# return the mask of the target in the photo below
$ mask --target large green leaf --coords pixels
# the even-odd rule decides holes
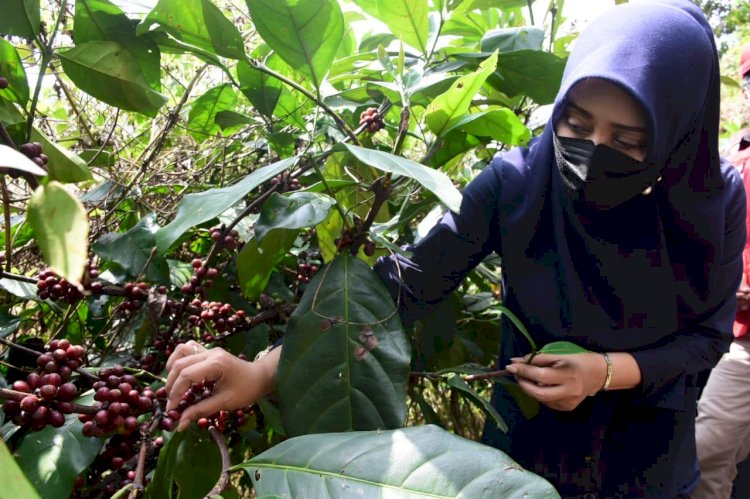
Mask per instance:
[[[386,24],[397,39],[401,39],[406,43],[426,54],[428,50],[429,24],[429,8],[427,0],[375,0],[354,0],[358,5],[371,15]]]
[[[3,483],[2,497],[10,499],[11,498],[35,499],[40,497],[38,493],[30,483],[19,467],[3,441],[0,438],[0,483]]]
[[[476,72],[461,77],[454,83],[448,91],[438,96],[427,109],[426,122],[431,131],[437,135],[442,135],[451,121],[467,113],[472,100],[490,75],[495,70],[497,63],[497,53],[493,53],[490,57],[483,61]]]
[[[49,160],[47,166],[49,178],[64,183],[74,183],[92,180],[93,177],[86,163],[78,155],[54,142],[34,127],[31,134],[31,140],[40,143]]]
[[[151,87],[157,91],[161,88],[160,73],[160,53],[158,45],[148,36],[135,36],[136,21],[132,20],[118,7],[108,0],[77,0],[76,4],[73,36],[77,45],[92,41],[113,41],[119,43],[128,50],[138,62],[146,80]]]
[[[458,129],[479,137],[489,137],[504,144],[513,145],[525,145],[531,137],[530,131],[516,115],[512,110],[505,108],[491,110],[473,114],[463,115],[447,125],[445,132]]]
[[[547,104],[552,103],[559,89],[566,60],[548,52],[533,50],[520,50],[515,52],[500,54],[497,71],[487,80],[491,85],[511,97],[520,94],[527,95],[539,104]]]
[[[237,66],[236,71],[242,93],[246,96],[256,109],[260,113],[270,118],[273,114],[281,93],[281,82],[254,68],[244,61],[241,61]]]
[[[22,62],[18,53],[14,47],[4,39],[0,38],[0,75],[7,79],[9,85],[6,89],[0,90],[0,100],[6,99],[24,106],[29,98],[29,89],[26,74]]]
[[[157,111],[166,101],[166,97],[153,90],[149,85],[137,60],[127,49],[117,42],[107,41],[92,41],[58,53],[65,72],[78,87],[101,101],[124,110],[135,111],[154,118]]]
[[[192,426],[185,431],[173,433],[164,448],[161,450],[154,475],[145,492],[145,497],[153,499],[164,499],[173,497],[172,490],[174,483],[179,487],[179,499],[202,498],[208,493],[214,484],[218,481],[221,470],[221,461],[218,447],[213,441],[207,431]],[[198,455],[200,462],[195,461]]]
[[[0,144],[0,167],[4,168],[8,168],[33,174],[39,176],[46,176],[47,172],[32,161],[26,156],[16,150],[6,145]]]
[[[254,25],[265,42],[287,63],[310,77],[314,86],[319,88],[334,59],[345,30],[344,19],[337,0],[246,0]]]
[[[2,15],[0,15],[0,34],[7,35],[13,35],[31,39],[35,38],[38,34],[40,29],[40,0],[3,0],[3,6]]]
[[[392,299],[381,281],[368,265],[347,252],[339,256],[317,274],[308,286],[288,325],[277,377],[277,387],[284,426],[290,436],[323,432],[398,428],[403,425],[406,417],[406,398],[405,389],[409,371],[409,345]]]
[[[296,164],[298,157],[288,158],[256,170],[246,177],[232,186],[208,190],[200,193],[186,195],[178,204],[177,213],[173,221],[161,229],[156,234],[156,242],[159,250],[162,254],[188,229],[213,219],[237,203],[249,192],[280,173]]]
[[[497,51],[501,53],[522,50],[541,50],[545,34],[543,29],[535,27],[511,27],[492,30],[484,35],[481,41],[480,50],[487,53]]]
[[[82,276],[87,257],[89,228],[85,210],[79,200],[72,195],[59,183],[53,181],[38,188],[30,200],[28,212],[28,220],[32,226],[46,263],[60,275],[72,282],[79,282]]]
[[[76,477],[92,463],[103,445],[103,440],[96,438],[87,438],[82,435],[82,424],[75,414],[67,416],[64,426],[57,428],[50,426],[39,432],[30,433],[24,437],[16,453],[18,464],[44,499],[66,499],[71,495]],[[92,402],[94,397],[89,397]]]
[[[242,249],[237,257],[237,266],[238,278],[241,283],[243,295],[250,301],[255,301],[265,289],[275,268],[293,245],[299,230],[275,229],[262,242],[255,238],[251,239]]]
[[[138,35],[155,30],[164,31],[181,42],[213,54],[233,59],[244,59],[245,55],[243,39],[235,25],[213,4],[208,0],[159,0],[159,2],[137,28]]]
[[[281,195],[274,193],[264,204],[255,227],[255,236],[261,241],[274,228],[299,229],[313,226],[325,220],[331,208],[335,202],[329,195],[309,192],[300,192],[287,195]]]
[[[123,233],[108,233],[99,238],[92,246],[92,250],[100,257],[105,260],[116,263],[126,271],[130,276],[135,277],[142,273],[146,264],[150,259],[149,267],[145,269],[144,278],[151,282],[169,283],[169,266],[162,256],[157,255],[152,258],[150,256],[152,250],[155,246],[155,234],[159,228],[154,214],[150,214],[139,221],[133,228]]]
[[[221,131],[220,125],[216,123],[217,114],[223,111],[227,111],[234,110],[237,105],[237,95],[230,84],[223,84],[210,89],[193,102],[189,115],[188,122],[189,129],[193,136],[201,140],[208,138],[215,135]]]
[[[346,499],[354,497],[423,498],[457,498],[550,499],[561,497],[546,480],[524,469],[501,451],[457,436],[435,426],[430,425],[395,430],[313,435],[292,438],[272,448],[238,467],[245,469],[258,495],[275,493],[287,497],[305,497]]]
[[[342,144],[337,148],[346,150],[353,154],[359,161],[383,171],[409,177],[415,180],[432,193],[452,211],[459,212],[461,201],[461,194],[451,181],[449,177],[441,172],[425,166],[408,159],[377,150],[369,149],[347,144]]]

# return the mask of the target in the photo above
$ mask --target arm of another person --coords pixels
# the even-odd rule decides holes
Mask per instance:
[[[411,248],[413,252],[410,259],[397,256],[380,259],[375,269],[395,297],[401,289],[401,315],[413,319],[424,314],[427,306],[441,300],[457,287],[468,272],[495,248],[496,225],[495,220],[498,186],[493,167],[489,166],[464,191],[460,214],[448,213],[438,225],[418,244]],[[269,394],[275,389],[276,373],[283,347],[278,347],[257,361],[251,362],[244,361],[220,348],[208,349],[192,341],[178,347],[169,359],[166,367],[169,372],[166,387],[168,394],[167,410],[177,407],[181,397],[190,386],[205,379],[217,380],[213,395],[186,409],[180,419],[178,430],[184,430],[191,422],[221,410],[229,410],[244,407]]]

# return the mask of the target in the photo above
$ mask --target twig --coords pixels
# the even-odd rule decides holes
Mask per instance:
[[[229,482],[229,470],[231,467],[231,461],[226,441],[220,432],[213,426],[209,427],[209,429],[211,436],[218,447],[221,455],[222,467],[220,478],[211,490],[206,497],[211,497],[215,495],[219,495],[227,486]]]
[[[0,270],[0,278],[6,278],[12,280],[34,284],[38,283],[36,279],[29,277],[11,273]]]
[[[13,400],[19,402],[28,396],[35,396],[32,394],[4,388],[0,388],[0,399],[5,400]],[[72,404],[73,412],[81,414],[95,414],[101,409],[94,406],[87,406],[76,404]]]
[[[38,356],[45,352],[34,350],[21,345],[19,345],[3,338],[0,338],[0,344],[3,344],[9,347],[14,348],[29,354]]]
[[[11,255],[12,251],[11,230],[10,201],[9,195],[4,175],[0,175],[0,188],[2,191],[2,196],[4,220],[5,232],[5,270],[10,273],[11,270]]]
[[[157,407],[155,411],[150,424],[145,431],[141,430],[141,446],[139,450],[138,458],[135,473],[135,478],[133,482],[133,488],[129,495],[129,499],[136,499],[143,490],[143,481],[145,474],[145,468],[148,450],[149,450],[149,437],[157,429],[162,418],[162,411]]]
[[[486,373],[467,375],[463,377],[463,381],[470,382],[479,380],[492,379],[513,376],[507,370],[503,369],[502,370],[494,371]]]
[[[326,104],[320,99],[296,82],[288,78],[281,74],[274,71],[263,64],[249,58],[247,62],[254,68],[275,78],[298,91],[312,101],[334,119],[334,120],[352,141],[355,145],[361,145],[355,134],[345,121]]]

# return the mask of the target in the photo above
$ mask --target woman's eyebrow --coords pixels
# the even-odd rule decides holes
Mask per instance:
[[[641,133],[645,134],[646,132],[645,127],[634,126],[617,123],[612,122],[612,127],[627,131]],[[594,118],[593,114],[583,108],[572,101],[569,100],[567,104],[576,111],[584,116],[585,118],[592,119]]]

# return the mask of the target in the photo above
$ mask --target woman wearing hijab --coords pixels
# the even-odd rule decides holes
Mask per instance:
[[[561,340],[575,342],[592,353],[568,355],[539,355],[526,364],[529,347],[503,319],[498,364],[513,373],[524,391],[543,404],[538,415],[527,420],[499,384],[491,400],[510,424],[507,435],[488,425],[483,440],[507,452],[522,465],[550,480],[565,497],[687,497],[698,482],[694,429],[698,374],[714,366],[730,342],[745,234],[743,186],[734,168],[721,161],[718,154],[719,86],[718,60],[711,30],[699,9],[686,0],[623,4],[602,15],[581,34],[570,57],[548,127],[527,147],[500,154],[465,190],[460,214],[450,213],[412,250],[410,259],[397,255],[379,260],[376,270],[394,295],[400,294],[401,315],[408,322],[421,317],[459,285],[464,276],[492,251],[501,255],[504,273],[504,304],[521,318],[538,344]],[[245,404],[270,391],[279,355],[278,348],[257,363],[234,367],[233,361],[224,363],[228,387],[235,379],[238,387],[224,397]],[[183,346],[170,358],[170,386],[187,363],[174,364],[177,358],[193,354],[192,346]],[[246,387],[247,375],[261,380],[255,388]],[[206,375],[197,367],[192,368],[192,377]]]

